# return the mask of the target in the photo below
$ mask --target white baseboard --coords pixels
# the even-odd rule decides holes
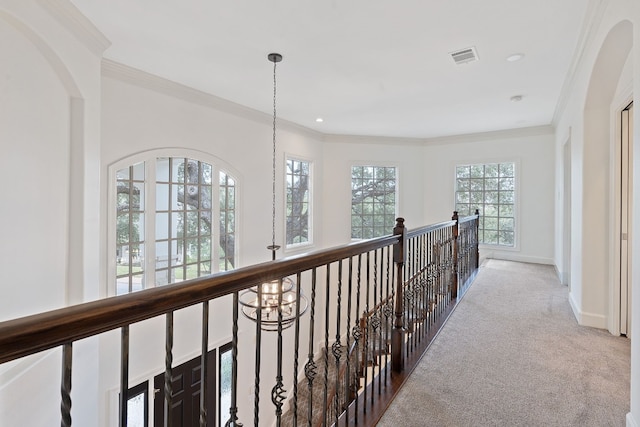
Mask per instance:
[[[626,427],[640,427],[640,424],[636,422],[631,412],[629,412],[626,416]]]
[[[481,258],[485,258],[492,259],[510,261],[528,263],[551,265],[555,265],[554,260],[551,258],[539,257],[523,255],[515,253],[493,251],[486,251],[485,253],[481,254]]]
[[[583,312],[575,300],[574,295],[571,291],[569,294],[569,299],[570,305],[578,323],[583,326],[591,327],[601,329],[608,329],[608,324],[606,316],[592,313]]]

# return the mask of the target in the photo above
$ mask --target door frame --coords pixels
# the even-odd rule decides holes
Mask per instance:
[[[611,127],[611,156],[610,160],[611,180],[610,189],[611,193],[610,202],[611,227],[610,240],[610,272],[608,329],[610,333],[617,336],[622,333],[621,321],[622,311],[621,306],[622,284],[622,269],[626,264],[627,275],[630,279],[631,257],[631,212],[629,212],[627,236],[628,248],[627,261],[622,260],[622,204],[622,114],[633,102],[632,86],[630,86],[625,90],[621,91],[620,95],[612,102],[610,123]],[[631,144],[629,155],[629,174],[633,171]],[[632,190],[629,186],[627,203],[630,210]]]

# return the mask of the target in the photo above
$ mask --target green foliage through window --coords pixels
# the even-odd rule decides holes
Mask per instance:
[[[457,165],[456,172],[455,208],[460,216],[467,216],[473,214],[477,208],[480,212],[479,243],[514,247],[515,243],[515,195],[516,186],[515,163],[500,163],[465,165]]]
[[[352,239],[367,239],[391,234],[395,223],[396,213],[396,168],[379,166],[352,166],[352,192],[351,235]]]
[[[286,244],[291,245],[307,243],[310,241],[310,217],[309,213],[310,203],[310,166],[309,162],[291,159],[287,159],[286,164]]]

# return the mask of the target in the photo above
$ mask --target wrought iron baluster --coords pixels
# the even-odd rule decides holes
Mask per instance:
[[[328,381],[329,359],[329,340],[330,294],[330,271],[331,267],[329,263],[326,266],[326,284],[325,307],[325,324],[324,361],[324,374],[323,407],[323,426],[327,426],[328,410]]]
[[[71,409],[72,403],[71,398],[72,374],[72,342],[63,344],[62,349],[62,364],[61,387],[61,403],[60,407],[61,411],[61,427],[71,427],[72,422],[71,413]]]
[[[242,424],[238,423],[237,412],[238,411],[237,404],[237,389],[238,365],[237,361],[238,353],[238,327],[239,305],[239,293],[234,291],[233,298],[233,312],[232,335],[232,353],[231,390],[229,414],[230,416],[225,425],[225,427],[231,427],[242,426]]]
[[[202,305],[202,321],[201,352],[202,350],[201,358],[200,381],[200,414],[199,423],[201,427],[206,427],[207,423],[207,410],[206,406],[207,400],[207,389],[208,351],[208,337],[209,315],[209,302],[205,301]]]
[[[120,416],[119,423],[120,427],[127,427],[128,411],[128,387],[129,365],[129,326],[125,326],[121,328],[121,369],[119,405],[120,409]]]
[[[313,422],[313,382],[317,374],[317,366],[314,360],[314,331],[315,313],[316,291],[317,270],[313,267],[311,281],[312,285],[311,300],[310,322],[309,329],[309,347],[308,360],[305,366],[305,375],[307,379],[309,392],[308,411],[308,425],[311,427]]]
[[[281,427],[282,417],[282,409],[283,403],[286,397],[285,395],[286,391],[283,384],[282,368],[283,348],[283,327],[282,323],[283,319],[282,306],[282,289],[283,283],[281,278],[278,283],[279,288],[277,304],[278,304],[277,315],[278,319],[277,332],[277,360],[276,364],[277,368],[276,383],[272,389],[271,398],[273,403],[276,408],[276,423],[277,427]]]
[[[370,333],[371,326],[370,311],[370,273],[371,267],[370,252],[367,252],[366,257],[366,280],[365,299],[366,321],[364,331],[365,360],[364,369],[364,401],[367,402],[368,368],[371,358],[370,354],[371,350],[370,348],[371,344]],[[365,403],[362,412],[367,413],[367,405]]]
[[[297,427],[298,409],[298,376],[299,360],[298,362],[299,355],[300,333],[300,303],[299,299],[296,303],[295,335],[294,340],[294,357],[293,380],[293,423],[294,427]],[[301,294],[301,274],[299,271],[296,276],[296,294],[299,298]]]
[[[384,326],[385,325],[384,341],[385,351],[384,362],[385,368],[384,383],[386,387],[388,385],[389,371],[389,354],[390,350],[389,346],[390,340],[390,324],[392,317],[393,310],[392,309],[392,297],[390,293],[390,289],[391,273],[394,269],[391,269],[391,251],[389,245],[386,248],[386,289],[383,309],[383,313],[385,318]]]
[[[362,254],[358,254],[357,272],[356,309],[357,318],[356,323],[353,328],[353,336],[355,341],[356,355],[356,365],[358,380],[358,387],[360,383],[360,378],[362,375],[362,371],[367,368],[362,366],[365,362],[366,358],[361,361],[360,358],[362,354],[360,350],[362,334],[361,321],[360,301],[361,297],[361,280],[362,258]],[[355,410],[355,424],[358,425],[359,401],[356,395]]]
[[[259,427],[259,411],[260,389],[261,346],[262,318],[262,304],[257,304],[256,311],[256,338],[255,361],[254,386],[254,426]],[[257,285],[257,301],[262,301],[263,295],[262,297],[263,292],[262,285]]]
[[[346,343],[346,349],[347,353],[346,360],[345,390],[344,388],[346,407],[347,413],[345,419],[346,420],[345,425],[349,425],[349,405],[353,396],[351,388],[353,387],[352,383],[351,370],[351,327],[352,298],[353,272],[353,258],[350,256],[348,264],[348,300],[347,304]],[[357,355],[357,348],[354,350]]]
[[[172,385],[172,362],[173,358],[172,354],[173,342],[173,311],[166,313],[166,328],[165,333],[166,337],[165,352],[165,364],[164,387],[165,392],[164,401],[164,411],[165,417],[164,421],[165,427],[172,427],[172,418],[171,413],[173,392]]]
[[[340,413],[341,412],[339,395],[340,387],[340,364],[343,352],[340,333],[342,294],[342,285],[343,263],[343,259],[338,262],[337,300],[336,327],[336,339],[332,346],[332,353],[335,359],[336,370],[335,375],[335,379],[334,408],[335,406],[334,422],[337,424]]]

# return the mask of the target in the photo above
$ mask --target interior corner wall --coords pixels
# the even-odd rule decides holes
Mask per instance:
[[[324,144],[324,156],[325,170],[323,175],[324,187],[323,204],[329,208],[325,209],[323,218],[325,247],[345,244],[351,242],[351,166],[389,166],[397,168],[397,187],[398,202],[395,214],[405,218],[405,224],[409,229],[426,225],[423,211],[424,195],[423,186],[425,169],[422,160],[422,143],[369,137],[330,136]],[[440,218],[437,222],[448,220],[451,216],[451,212]]]
[[[526,262],[552,264],[554,253],[553,239],[554,231],[554,192],[555,158],[553,130],[549,127],[545,129],[527,129],[498,132],[491,134],[470,135],[431,141],[424,149],[424,183],[425,213],[427,223],[437,222],[439,218],[449,218],[454,207],[455,166],[461,164],[470,164],[512,161],[517,163],[516,218],[517,247],[513,249],[502,249],[486,246],[480,248],[481,257],[486,257]]]

